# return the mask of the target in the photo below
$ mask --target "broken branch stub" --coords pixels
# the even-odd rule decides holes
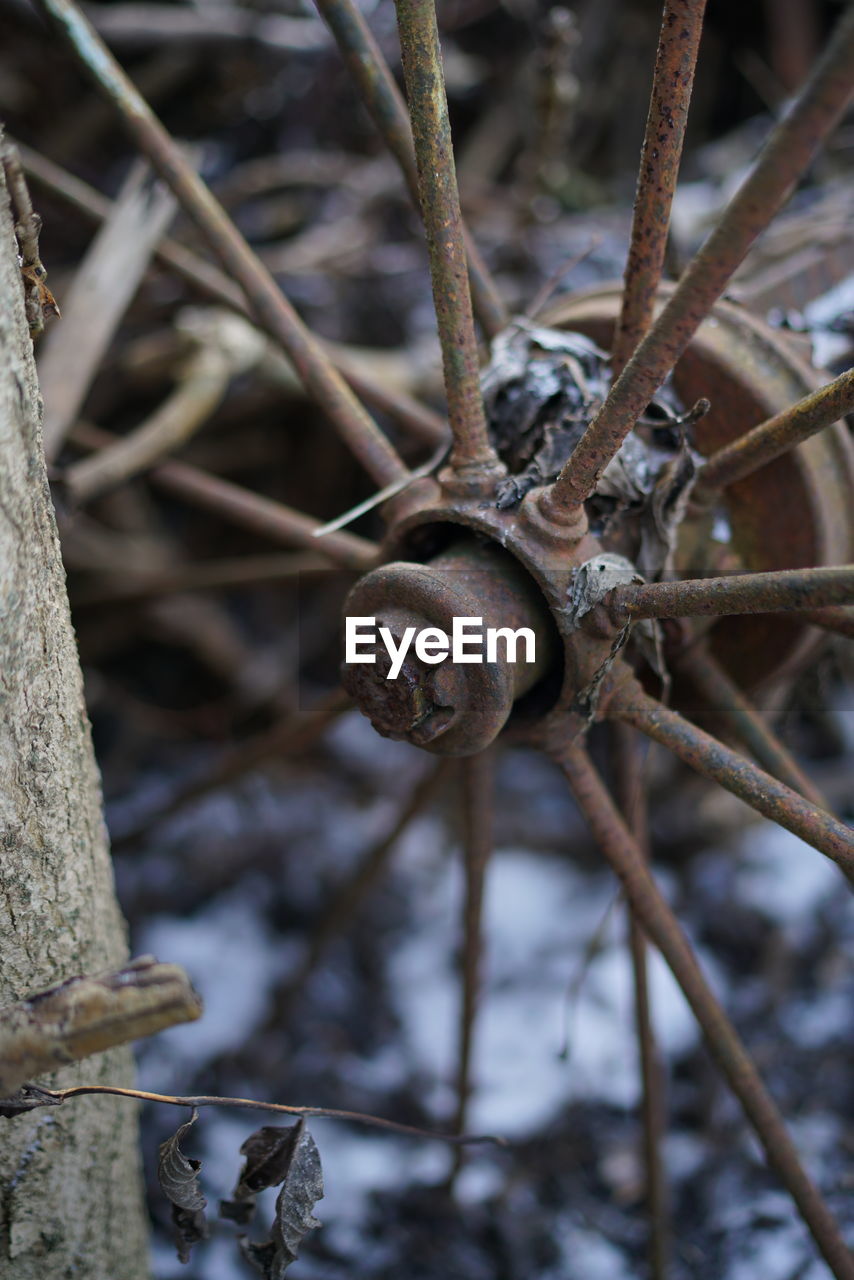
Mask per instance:
[[[120,970],[94,976],[80,975],[0,1010],[0,1096],[11,1096],[23,1083],[69,1063],[149,1035],[173,1025],[197,1019],[202,1011],[201,1001],[181,967],[160,963],[147,955],[134,960]]]

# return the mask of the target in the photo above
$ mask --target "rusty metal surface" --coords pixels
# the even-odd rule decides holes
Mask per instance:
[[[751,753],[759,764],[818,807],[827,808],[826,803],[822,795],[800,767],[797,762],[732,680],[708,652],[703,644],[689,643],[677,660],[679,670],[687,674],[712,711]]]
[[[482,921],[485,880],[494,845],[494,800],[496,756],[494,752],[486,751],[465,761],[461,769],[462,797],[463,847],[465,882],[465,893],[462,916],[462,997],[459,1014],[459,1034],[456,1088],[457,1106],[453,1127],[454,1132],[463,1133],[466,1127],[469,1097],[472,1091],[471,1073],[475,1022],[480,992],[483,955]],[[459,1168],[460,1159],[458,1155],[455,1168]]]
[[[396,0],[403,64],[418,172],[418,190],[427,239],[435,308],[442,351],[444,379],[453,444],[451,466],[457,470],[494,472],[498,463],[488,438],[479,378],[479,360],[462,234],[462,224],[435,11],[433,0]]]
[[[854,410],[854,369],[849,369],[832,381],[785,410],[755,427],[709,457],[701,470],[695,490],[695,498],[701,501],[710,499],[715,491],[743,479],[816,433],[827,428]]]
[[[342,668],[342,683],[381,735],[406,740],[440,754],[471,756],[495,739],[509,717],[515,703],[544,675],[555,656],[553,634],[545,604],[518,564],[499,548],[464,539],[425,564],[398,562],[384,565],[358,581],[344,605],[347,616],[376,617],[378,627],[387,626],[398,645],[407,627],[435,627],[450,636],[454,618],[481,618],[485,627],[530,627],[537,637],[535,663],[507,662],[506,651],[500,648],[498,661],[460,665],[447,659],[434,665],[422,662],[411,647],[397,679],[386,679],[391,662],[380,647],[374,663],[345,663]]]
[[[525,591],[535,590],[532,599],[540,613],[539,634],[547,639],[546,628],[550,627],[554,637],[549,646],[548,695],[532,715],[515,716],[510,726],[516,737],[542,746],[554,736],[562,740],[569,731],[582,733],[588,716],[575,713],[578,693],[588,688],[610,656],[616,628],[595,609],[577,627],[570,619],[569,600],[576,569],[599,553],[599,543],[583,528],[566,531],[558,538],[554,526],[546,525],[541,532],[530,520],[517,520],[513,512],[493,508],[472,495],[456,497],[453,502],[427,489],[420,504],[415,502],[403,512],[390,533],[385,549],[388,556],[401,555],[430,562],[442,546],[465,530],[509,552],[505,564],[514,559],[523,573],[529,579]],[[525,498],[523,505],[536,507],[537,490]]]
[[[283,504],[187,463],[169,459],[158,464],[148,472],[148,479],[156,486],[216,514],[240,527],[289,547],[300,547],[324,557],[333,565],[356,570],[372,569],[379,557],[380,549],[378,545],[357,535],[341,532],[331,533],[318,540],[314,533],[322,527],[319,521]],[[92,424],[80,422],[71,433],[73,442],[88,449],[102,449],[114,444],[119,437]]]
[[[387,557],[426,562],[424,571],[459,530],[469,530],[509,552],[539,588],[560,639],[561,685],[550,706],[540,708],[540,722],[514,730],[543,745],[583,731],[591,713],[582,706],[611,660],[622,628],[632,615],[665,613],[681,600],[681,611],[718,614],[730,608],[749,610],[752,628],[760,621],[753,611],[763,607],[777,611],[783,603],[813,608],[817,600],[850,599],[854,584],[854,568],[732,576],[707,582],[653,584],[621,587],[611,595],[615,603],[610,611],[604,604],[590,611],[579,626],[570,617],[569,603],[575,572],[602,552],[601,544],[583,528],[559,530],[549,522],[528,518],[538,512],[537,490],[524,499],[521,516],[482,503],[478,498],[443,495],[428,481],[419,495],[410,494],[396,512],[385,550]],[[486,736],[452,748],[464,753],[491,739],[509,717],[506,690],[499,710],[481,723]],[[742,658],[742,665],[753,663],[766,677],[780,672],[771,662],[780,652],[751,648]],[[388,581],[384,599],[387,606],[405,584]],[[816,632],[802,625],[796,633],[805,643]],[[470,603],[457,611],[464,615],[481,610]],[[463,677],[454,697],[464,706]],[[778,630],[782,629],[779,615],[772,616],[771,623]],[[641,605],[647,591],[656,605]],[[411,721],[423,708],[408,708]],[[480,588],[479,602],[485,601],[490,593]],[[449,750],[455,738],[450,738],[445,746],[430,749]],[[783,654],[791,661],[791,648]],[[354,691],[357,701],[365,697]]]
[[[642,1097],[643,1143],[645,1179],[644,1196],[649,1228],[648,1252],[650,1280],[666,1280],[672,1248],[672,1229],[670,1195],[663,1160],[663,1143],[667,1128],[666,1070],[656,1037],[650,998],[648,967],[648,940],[634,906],[629,903],[629,945],[632,961],[635,1017],[639,1063],[643,1089]],[[650,860],[650,836],[644,770],[645,756],[642,737],[631,727],[618,723],[612,726],[612,751],[615,796],[624,822],[645,862]]]
[[[836,423],[759,471],[729,487],[721,497],[732,538],[726,545],[712,539],[712,517],[691,509],[680,533],[675,564],[686,575],[748,570],[771,570],[847,563],[854,557],[854,450],[845,424]],[[694,426],[695,445],[701,454],[710,455],[814,390],[819,379],[782,334],[740,307],[721,300],[701,326],[676,367],[673,379],[683,403],[692,404],[702,395],[711,399],[711,411]],[[794,615],[731,617],[715,622],[709,636],[712,653],[742,688],[772,683],[785,672],[797,670],[815,649],[820,637],[804,625],[804,619]],[[550,324],[577,329],[607,349],[620,304],[620,286],[602,286],[562,301],[543,317]],[[662,286],[660,306],[672,292],[673,285]]]
[[[330,359],[357,395],[407,428],[417,438],[433,444],[447,436],[447,423],[437,413],[402,390],[376,380],[363,365],[355,365],[344,347],[319,339]],[[203,296],[225,305],[250,319],[254,319],[242,289],[212,262],[173,240],[166,238],[160,241],[154,252],[155,258],[186,281]],[[17,142],[25,173],[64,204],[72,206],[97,225],[106,221],[114,204],[97,190],[56,164]],[[268,335],[276,341],[276,333],[267,328]]]
[[[850,500],[851,449],[842,427],[834,427],[782,458],[784,488],[771,485],[766,471],[741,482],[743,502],[731,515],[732,544],[711,541],[705,516],[683,527],[676,557],[683,571],[713,575],[710,580],[620,587],[613,595],[614,607],[597,606],[578,625],[570,618],[569,602],[576,570],[602,553],[602,544],[589,533],[583,511],[576,525],[557,526],[542,515],[536,490],[526,496],[517,514],[483,502],[479,495],[454,493],[428,479],[396,498],[389,512],[391,526],[384,551],[388,557],[429,564],[464,529],[509,551],[541,591],[560,641],[560,659],[555,661],[552,702],[538,708],[539,721],[522,724],[514,717],[512,731],[544,745],[584,733],[587,723],[599,713],[596,705],[602,674],[613,662],[623,626],[632,616],[699,612],[716,619],[706,635],[714,658],[744,686],[772,680],[801,660],[819,640],[818,632],[794,614],[791,622],[777,612],[782,607],[813,611],[819,604],[852,599],[854,568],[796,572],[783,566],[848,558],[852,541]],[[767,417],[767,406],[788,402],[793,387],[809,389],[809,372],[763,323],[726,304],[719,304],[677,370],[677,388],[685,401],[710,389],[718,403],[698,427],[701,448],[712,451],[719,441]],[[605,290],[565,305],[557,318],[600,340],[614,326],[617,292]],[[433,750],[473,751],[501,730],[510,713],[507,685],[491,715],[480,698],[478,731],[470,742],[437,739]],[[425,712],[410,696],[405,708],[397,710],[411,729]],[[773,567],[769,573],[721,575],[720,569]],[[387,583],[385,603],[389,604],[402,585]],[[747,627],[730,640],[728,631],[740,621]],[[462,678],[453,699],[465,706]],[[370,695],[365,688],[353,696],[370,706]],[[730,610],[747,616],[716,620]],[[485,701],[498,696],[484,689]]]
[[[775,129],[753,169],[728,206],[716,228],[681,277],[671,297],[623,371],[545,501],[546,511],[558,522],[592,492],[600,476],[652,396],[667,376],[754,242],[785,201],[822,142],[841,117],[854,89],[854,8],[848,7],[840,18],[834,36],[801,95]]]
[[[266,498],[231,482],[182,462],[168,461],[154,468],[150,474],[152,480],[158,487],[265,537],[288,546],[303,547],[325,556],[333,563],[344,568],[364,570],[376,563],[377,547],[364,538],[343,532],[331,533],[318,540],[313,534],[321,527],[320,522],[280,503]]]
[[[807,613],[806,618],[811,624],[825,630],[850,638],[854,638],[854,609],[841,607],[831,607],[817,610],[812,610]]]
[[[852,1280],[854,1265],[823,1202],[802,1167],[773,1103],[698,967],[695,957],[578,741],[594,718],[607,715],[669,746],[681,758],[820,850],[854,878],[854,833],[767,774],[644,693],[618,657],[630,616],[677,608],[717,614],[727,603],[752,613],[758,608],[815,607],[853,596],[854,570],[790,572],[709,582],[643,586],[614,597],[625,606],[615,619],[596,606],[582,618],[571,606],[576,574],[603,549],[588,533],[580,503],[680,353],[686,352],[678,377],[686,379],[703,346],[690,341],[750,243],[773,213],[848,99],[854,50],[854,10],[843,18],[833,50],[771,142],[714,235],[676,287],[555,486],[550,502],[532,491],[517,515],[484,503],[499,471],[486,433],[465,251],[432,0],[397,0],[423,212],[427,231],[454,441],[452,464],[441,489],[431,479],[398,497],[386,550],[408,558],[375,569],[360,581],[348,600],[347,613],[374,616],[399,639],[407,627],[451,630],[453,617],[481,617],[486,627],[531,628],[538,638],[536,663],[428,664],[408,655],[398,680],[385,681],[388,666],[350,664],[343,682],[381,732],[448,755],[476,755],[499,734],[525,699],[555,677],[553,692],[516,731],[547,746],[566,772],[591,827],[622,880],[634,911],[673,969],[723,1069],[837,1277]],[[129,128],[245,291],[257,320],[283,343],[310,390],[382,486],[410,475],[203,184],[69,0],[40,0],[119,109]],[[772,487],[732,485],[730,513],[744,565],[786,570],[850,547],[850,518],[834,506],[844,501],[845,464],[832,476],[834,459],[851,457],[834,434],[823,464],[803,464],[804,452],[778,460],[787,502]],[[175,462],[153,472],[155,481],[255,527],[363,569],[376,563],[373,545],[339,532],[315,542],[316,522]],[[477,963],[476,940],[485,853],[484,788],[468,793],[471,861],[467,975],[460,1074],[461,1111],[465,1099]],[[769,416],[747,365],[762,366],[765,350],[759,342],[740,358],[731,350],[703,367],[716,370],[717,419],[728,419],[733,400],[739,408],[726,430],[742,431]],[[626,308],[626,345],[631,324],[645,328],[658,273],[658,242],[648,263],[634,265],[639,313]],[[290,730],[291,748],[312,740],[340,705],[332,703]],[[381,64],[372,66],[368,81],[379,115],[398,107]],[[677,147],[650,177],[669,188]],[[780,671],[757,640],[752,631],[753,662]],[[781,538],[772,540],[764,513],[779,509]],[[364,51],[364,31],[356,25],[343,43]],[[745,492],[762,494],[766,507],[746,513]],[[353,20],[343,1],[325,0],[326,8]],[[396,142],[412,163],[395,113]],[[784,531],[803,510],[806,530]],[[466,773],[482,780],[483,761],[473,761]],[[647,209],[660,237],[663,211]],[[802,651],[800,629],[784,654]],[[763,366],[756,380],[763,389],[771,378]]]
[[[703,975],[689,943],[644,862],[643,856],[617,811],[610,796],[583,748],[568,744],[554,753],[557,761],[565,773],[577,801],[602,852],[611,865],[648,936],[660,950],[685,995],[704,1034],[710,1050],[763,1145],[768,1160],[794,1200],[836,1280],[854,1280],[854,1261],[824,1200],[804,1168],[782,1118],[737,1033]]]
[[[411,130],[405,103],[388,65],[361,12],[352,0],[316,0],[317,8],[333,35],[363,102],[401,170],[416,207],[420,207],[416,163]],[[467,228],[463,225],[463,232],[473,304],[480,323],[488,336],[494,336],[506,323],[507,315],[496,288]]]
[[[388,484],[409,474],[407,468],[334,367],[317,339],[311,334],[259,259],[132,83],[72,0],[38,0],[38,6],[57,28],[91,77],[117,110],[127,130],[201,232],[228,273],[241,285],[257,323],[282,344],[309,394],[328,415],[356,457],[379,484]]]
[[[607,705],[607,716],[631,725],[668,748],[687,764],[741,798],[757,812],[784,827],[835,862],[850,880],[854,881],[854,831],[829,814],[806,801],[803,797],[643,691],[636,681],[624,680],[615,687]]]
[[[854,603],[854,565],[703,578],[679,581],[620,585],[611,594],[607,603],[616,621],[632,618],[663,618],[768,612],[809,609]]]
[[[707,0],[665,0],[648,115],[639,168],[629,251],[625,272],[623,300],[613,348],[613,365],[615,376],[621,372],[652,323],[656,293],[662,274],[670,222],[670,212],[678,176],[704,14]]]

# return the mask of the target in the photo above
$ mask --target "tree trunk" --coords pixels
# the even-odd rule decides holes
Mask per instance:
[[[42,449],[39,398],[5,182],[0,166],[0,1006],[73,975],[119,967],[127,957],[125,930],[115,896],[95,763]],[[130,1101],[93,1096],[0,1122],[0,1280],[142,1280],[148,1273],[135,1109]],[[85,1081],[130,1084],[132,1065],[128,1050],[115,1050],[63,1070],[48,1082],[58,1087]]]

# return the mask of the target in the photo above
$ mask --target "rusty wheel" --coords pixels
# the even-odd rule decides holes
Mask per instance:
[[[394,681],[382,662],[344,664],[344,687],[379,731],[440,755],[465,757],[469,893],[458,1121],[464,1121],[475,997],[491,743],[499,737],[536,744],[559,764],[631,907],[652,1216],[660,1224],[662,1194],[653,1039],[645,998],[645,946],[658,947],[681,987],[724,1075],[836,1278],[852,1280],[854,1263],[754,1064],[707,982],[684,933],[648,870],[638,742],[649,738],[838,864],[842,885],[854,877],[854,835],[830,812],[756,709],[815,652],[825,628],[851,635],[854,456],[842,417],[854,407],[854,372],[824,383],[765,323],[722,297],[732,276],[844,112],[854,80],[854,9],[846,8],[826,52],[702,249],[673,286],[661,284],[666,239],[703,16],[703,0],[666,0],[624,285],[571,298],[536,321],[507,317],[460,216],[433,0],[397,0],[409,111],[352,0],[317,0],[360,89],[424,213],[452,437],[439,473],[411,473],[70,1],[39,0],[124,116],[126,124],[245,293],[247,311],[288,352],[299,374],[381,490],[387,532],[380,548],[339,529],[319,533],[316,522],[174,463],[159,465],[158,483],[364,574],[350,594],[347,614],[376,617],[398,644],[409,627],[451,632],[454,618],[479,617],[496,627],[525,628],[536,638],[536,662],[524,666],[501,656],[479,667],[407,657]],[[600,722],[612,728],[614,793],[592,764],[586,738]],[[413,405],[394,409],[427,437],[435,425]],[[295,730],[315,734],[334,709],[326,706]],[[474,315],[493,346],[483,372]],[[664,1244],[653,1239],[654,1274],[665,1275]],[[345,370],[365,400],[379,395]]]

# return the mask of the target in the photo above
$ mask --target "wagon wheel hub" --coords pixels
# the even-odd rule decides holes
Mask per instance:
[[[520,733],[543,741],[567,730],[567,716],[582,716],[582,725],[604,708],[609,682],[630,670],[613,659],[620,628],[604,608],[593,608],[580,620],[568,606],[578,570],[627,545],[626,514],[618,516],[601,539],[579,526],[554,526],[544,517],[537,490],[528,494],[518,511],[504,511],[457,486],[423,483],[393,506],[386,549],[393,560],[362,578],[346,601],[347,617],[373,617],[399,645],[407,632],[434,628],[451,637],[455,618],[479,618],[483,628],[529,628],[536,636],[535,662],[509,661],[506,645],[497,645],[496,661],[459,664],[450,659],[423,661],[410,646],[395,678],[390,678],[390,657],[380,647],[374,664],[344,663],[343,680],[352,697],[382,735],[405,739],[438,754],[467,755],[484,749],[510,721]],[[850,443],[839,423],[728,490],[725,503],[690,509],[680,531],[675,564],[681,576],[832,565],[848,557],[854,536],[847,495],[854,477]],[[784,336],[731,303],[719,303],[676,367],[673,380],[684,404],[708,396],[713,408],[696,428],[695,445],[704,456],[815,388],[817,377]],[[744,688],[766,687],[808,659],[819,637],[796,616],[756,614],[718,619],[706,630],[711,651]],[[548,317],[552,327],[574,329],[608,347],[620,302],[620,290],[605,288],[566,301]],[[725,542],[709,537],[714,525],[729,532]],[[675,635],[689,638],[694,632],[683,626]],[[691,699],[677,682],[677,695]]]

